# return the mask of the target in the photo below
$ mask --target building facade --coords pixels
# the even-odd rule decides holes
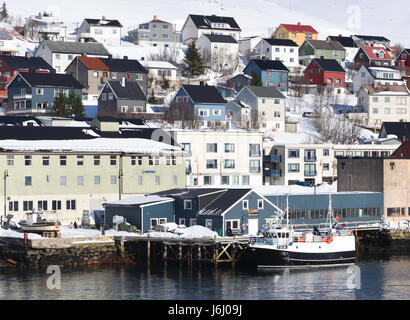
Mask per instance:
[[[84,19],[80,26],[77,30],[77,34],[78,40],[86,42],[91,41],[96,41],[102,43],[118,45],[122,44],[121,43],[121,32],[122,24],[117,20],[112,20],[106,19],[103,15],[102,19]]]
[[[288,81],[289,71],[286,67],[281,61],[273,60],[264,60],[252,59],[248,64],[242,72],[252,77],[253,77],[255,73],[261,82],[261,86],[276,86],[279,90],[284,92],[288,91]]]
[[[221,186],[262,185],[262,133],[253,131],[177,131],[177,143],[190,155],[185,158],[186,163],[187,181],[187,186]]]
[[[301,46],[305,40],[317,40],[318,33],[312,26],[308,25],[302,25],[299,21],[296,25],[292,24],[281,24],[276,30],[273,35],[273,38],[278,39],[288,39],[294,41],[299,46]]]

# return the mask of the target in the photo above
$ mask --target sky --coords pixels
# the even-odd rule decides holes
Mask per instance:
[[[161,19],[175,23],[180,29],[188,14],[215,14],[235,17],[242,29],[244,36],[255,35],[266,35],[281,23],[295,23],[299,21],[306,24],[312,24],[319,32],[319,38],[325,39],[330,33],[357,34],[382,35],[392,40],[392,44],[399,42],[406,46],[410,47],[410,36],[407,32],[410,28],[410,7],[407,0],[395,0],[391,1],[379,0],[236,0],[152,0],[148,1],[136,0],[117,0],[113,1],[89,0],[73,0],[69,1],[53,0],[5,0],[10,13],[24,17],[46,10],[52,11],[62,19],[67,25],[69,30],[73,30],[77,23],[81,23],[84,18],[98,18],[104,16],[108,19],[118,19],[123,25],[126,33],[129,29],[152,19],[155,14]]]

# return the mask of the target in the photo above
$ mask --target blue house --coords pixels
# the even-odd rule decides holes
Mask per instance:
[[[218,121],[226,121],[225,107],[227,102],[221,95],[217,88],[215,86],[201,85],[182,85],[171,102],[170,107],[175,108],[182,112],[181,114],[188,112],[184,112],[187,107],[192,111],[192,116],[200,121],[209,121],[213,122]],[[183,119],[175,119],[179,121]]]
[[[9,114],[51,114],[54,104],[55,97],[61,92],[68,95],[72,89],[80,98],[83,87],[75,78],[70,75],[65,74],[45,73],[25,72],[23,73],[17,73],[8,85],[7,88],[8,94]]]
[[[273,86],[277,87],[280,91],[284,92],[288,92],[288,75],[289,71],[286,67],[281,61],[271,60],[266,60],[252,59],[248,64],[242,72],[252,77],[254,73],[257,74],[261,80],[262,86]]]

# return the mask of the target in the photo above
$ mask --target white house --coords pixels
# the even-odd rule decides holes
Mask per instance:
[[[294,41],[286,39],[274,39],[264,38],[257,44],[254,51],[252,58],[271,60],[277,60],[281,61],[288,69],[293,70],[299,67],[299,56],[298,45]]]
[[[51,15],[53,14],[42,13],[44,14],[39,13],[38,15],[33,15],[26,19],[26,22],[24,27],[26,36],[31,39],[36,41],[40,41],[45,38],[51,40],[60,41],[64,41],[67,37],[67,31],[66,33],[67,26],[57,17]]]
[[[101,43],[114,44],[121,44],[121,30],[122,24],[117,20],[107,20],[103,15],[102,19],[85,19],[77,30],[77,34],[80,40],[87,42],[92,39],[96,41]]]
[[[108,58],[110,54],[101,43],[84,43],[78,42],[56,41],[43,41],[38,47],[35,52],[35,56],[43,58],[45,61],[55,69],[57,73],[64,73],[66,69],[76,56],[86,55],[90,57],[97,57]]]
[[[262,148],[263,134],[255,131],[234,130],[222,131],[189,131],[185,130],[176,132],[177,142],[189,155],[185,157],[187,178],[186,182],[187,186],[213,186],[228,185],[232,186],[249,185],[262,185]]]
[[[361,121],[370,128],[380,128],[383,122],[410,122],[410,95],[409,91],[405,85],[379,85],[377,84],[373,86],[366,84],[362,86],[357,95],[358,99],[358,105],[361,106],[364,116]]]
[[[357,93],[363,85],[367,84],[373,86],[374,84],[385,85],[404,85],[405,83],[402,78],[400,71],[393,68],[387,67],[382,67],[362,65],[361,67],[355,75],[353,81],[353,87],[354,93]]]
[[[285,125],[286,97],[275,87],[244,86],[234,99],[241,101],[252,108],[251,122],[258,122],[260,129],[268,131],[272,130],[281,132],[285,132]]]
[[[253,36],[249,37],[244,37],[238,40],[239,46],[239,51],[241,54],[246,56],[251,54],[254,50],[256,46],[263,38],[260,36]]]
[[[203,33],[204,34],[229,35],[238,41],[240,38],[240,34],[241,30],[239,26],[236,22],[234,18],[230,17],[224,17],[213,15],[209,16],[199,15],[195,15],[189,14],[182,28],[182,41],[187,44],[193,41],[197,41]]]
[[[161,81],[164,77],[168,80],[170,81],[170,85],[176,84],[178,81],[178,68],[174,65],[168,62],[164,61],[153,61],[141,60],[140,62],[148,71],[148,77],[152,77],[155,81]]]
[[[239,44],[232,36],[228,35],[202,34],[197,42],[197,46],[207,66],[211,67],[212,70],[217,72],[226,69],[236,69],[239,62]]]

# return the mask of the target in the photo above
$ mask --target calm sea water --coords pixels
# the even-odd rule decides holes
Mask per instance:
[[[36,272],[11,269],[0,269],[0,299],[28,300],[33,299],[78,299],[82,300],[105,299],[115,300],[124,299],[136,300],[145,299],[173,299],[190,300],[194,299],[219,300],[240,300],[315,299],[345,299],[349,300],[364,299],[368,300],[381,299],[393,299],[406,300],[410,299],[410,256],[361,258],[357,265],[360,269],[359,281],[349,282],[353,275],[347,272],[347,267],[301,270],[260,271],[240,268],[235,269],[207,267],[197,268],[191,271],[186,267],[151,268],[132,266],[121,266],[89,267],[70,269],[61,269],[61,289],[48,289],[47,282],[50,276],[44,269]]]

